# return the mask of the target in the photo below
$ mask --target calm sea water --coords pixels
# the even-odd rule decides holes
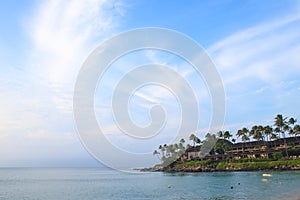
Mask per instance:
[[[215,199],[275,199],[300,199],[300,172],[266,172],[272,174],[272,177],[262,177],[263,172],[231,172],[209,173],[148,173],[130,174],[109,170],[95,169],[11,169],[0,169],[0,199],[49,200],[71,199],[69,200],[98,199],[104,200],[107,199],[164,199]]]

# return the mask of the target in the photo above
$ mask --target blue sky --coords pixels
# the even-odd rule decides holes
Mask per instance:
[[[221,76],[225,88],[226,106],[225,128],[235,132],[237,128],[257,123],[272,124],[274,116],[279,113],[300,118],[300,78],[300,5],[299,1],[160,1],[108,1],[89,0],[85,1],[7,1],[1,3],[0,12],[0,104],[2,113],[0,117],[0,166],[96,166],[100,165],[84,150],[77,135],[73,118],[72,101],[74,86],[80,67],[91,51],[104,40],[118,33],[135,28],[148,27],[160,27],[176,30],[192,38],[205,48],[215,64]],[[111,89],[122,76],[134,66],[149,62],[166,63],[185,76],[198,95],[200,115],[199,129],[204,133],[209,124],[211,107],[209,94],[203,82],[198,86],[196,80],[200,78],[189,73],[188,66],[181,60],[163,52],[144,51],[133,54],[119,60],[114,64],[100,83],[95,96],[95,106],[97,118],[107,133],[107,137],[115,144],[129,151],[152,151],[154,145],[170,141],[173,133],[177,128],[179,111],[176,107],[176,99],[167,91],[154,87],[141,89],[130,101],[131,116],[137,124],[146,125],[149,121],[147,115],[149,103],[160,101],[170,113],[170,121],[165,130],[165,135],[154,142],[139,142],[130,140],[116,131],[109,106]],[[117,67],[122,66],[122,71]]]

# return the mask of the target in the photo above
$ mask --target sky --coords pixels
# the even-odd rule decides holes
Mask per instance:
[[[300,119],[300,70],[300,1],[276,1],[272,0],[260,1],[237,1],[232,0],[218,1],[160,1],[156,0],[110,1],[103,0],[39,1],[5,1],[0,4],[0,104],[1,108],[0,123],[0,167],[26,167],[30,166],[65,167],[93,167],[102,166],[85,149],[77,133],[73,112],[73,94],[77,76],[84,62],[92,51],[104,41],[120,33],[133,29],[147,27],[157,27],[175,30],[191,38],[204,48],[214,63],[224,85],[226,99],[226,108],[224,129],[234,132],[243,126],[250,127],[254,124],[273,124],[275,115],[279,113]],[[180,123],[180,110],[176,97],[164,87],[153,85],[139,88],[128,102],[130,117],[135,124],[145,126],[150,123],[149,110],[153,105],[162,104],[168,116],[162,134],[151,140],[136,140],[121,133],[116,126],[111,108],[113,89],[121,78],[136,67],[148,63],[164,64],[169,66],[184,77],[193,89],[198,100],[199,118],[198,128],[200,137],[204,136],[210,123],[212,107],[210,94],[205,83],[201,77],[193,72],[193,68],[183,60],[166,52],[148,49],[132,53],[122,57],[113,63],[99,82],[95,94],[95,113],[97,120],[106,136],[111,143],[126,151],[138,153],[152,152],[159,144],[171,142]]]

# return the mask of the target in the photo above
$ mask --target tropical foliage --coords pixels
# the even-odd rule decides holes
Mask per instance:
[[[224,131],[219,131],[215,134],[207,133],[203,141],[198,137],[194,133],[189,136],[190,143],[187,143],[184,138],[180,140],[179,143],[173,144],[168,144],[160,145],[158,149],[153,152],[154,155],[158,156],[163,163],[167,165],[175,161],[179,158],[185,153],[187,149],[198,147],[203,149],[208,148],[210,148],[212,144],[215,147],[211,150],[209,149],[211,154],[223,154],[227,151],[230,146],[238,140],[240,140],[246,144],[250,141],[270,141],[275,140],[281,138],[285,139],[287,135],[292,136],[296,136],[300,135],[300,125],[296,124],[297,120],[293,117],[289,118],[285,117],[279,113],[274,119],[274,125],[254,125],[250,128],[244,127],[238,130],[235,135],[236,137],[228,130]],[[217,142],[212,142],[216,140],[217,136]],[[285,154],[287,155],[287,150]]]

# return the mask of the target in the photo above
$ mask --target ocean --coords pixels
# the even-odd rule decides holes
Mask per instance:
[[[300,199],[300,171],[268,172],[225,172],[203,173],[164,173],[160,172],[144,173],[127,173],[98,168],[5,168],[0,169],[0,199],[5,200],[9,199],[16,200],[95,200],[97,199],[102,200],[149,200],[156,199],[177,200],[188,199],[186,200],[199,199],[215,200],[224,199],[228,200],[235,199],[245,199],[249,200],[254,199],[258,200],[263,199]],[[268,173],[272,175],[271,177],[263,177],[262,173]]]

